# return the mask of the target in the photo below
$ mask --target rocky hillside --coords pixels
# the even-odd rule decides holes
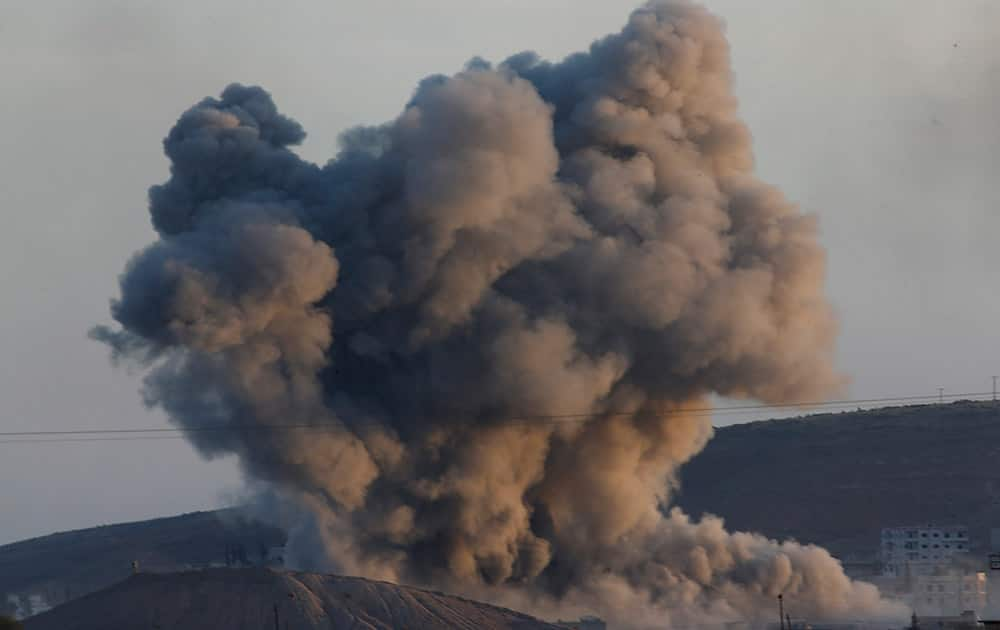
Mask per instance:
[[[276,627],[303,630],[337,629],[388,630],[407,628],[485,630],[557,630],[554,626],[518,612],[439,593],[357,578],[256,569],[211,569],[177,574],[139,574],[111,588],[97,592],[25,621],[26,630],[251,630],[272,630]]]
[[[990,527],[1000,527],[1000,408],[991,403],[957,402],[952,404],[887,408],[736,425],[720,429],[706,449],[681,471],[680,505],[693,514],[708,512],[724,516],[730,528],[763,532],[777,538],[789,537],[826,546],[840,556],[876,553],[881,527],[929,522],[969,525],[974,552],[988,547]]]

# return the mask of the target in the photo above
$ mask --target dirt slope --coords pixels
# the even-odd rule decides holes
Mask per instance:
[[[92,594],[27,620],[24,627],[29,630],[275,630],[274,605],[278,606],[278,628],[299,630],[340,629],[377,630],[419,629],[502,630],[556,630],[554,626],[517,612],[444,594],[358,578],[258,569],[211,569],[173,574],[138,574],[115,586]]]

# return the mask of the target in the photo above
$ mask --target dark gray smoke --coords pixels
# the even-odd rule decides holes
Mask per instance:
[[[160,239],[129,262],[112,312],[122,329],[94,331],[120,355],[140,358],[149,368],[143,395],[170,415],[204,455],[236,453],[248,474],[276,492],[271,512],[292,530],[289,552],[300,566],[429,584],[549,611],[591,610],[639,626],[769,617],[779,591],[803,614],[825,617],[900,614],[871,586],[851,582],[823,549],[726,532],[716,518],[694,523],[669,507],[676,469],[701,449],[712,433],[708,416],[682,410],[703,405],[711,393],[779,402],[817,398],[841,383],[830,362],[836,326],[823,293],[824,261],[813,217],[802,215],[778,190],[754,178],[750,134],[736,114],[726,42],[719,21],[699,7],[677,2],[651,4],[634,12],[624,30],[555,65],[521,53],[494,67],[478,59],[457,75],[426,78],[396,121],[344,133],[340,154],[322,167],[303,161],[290,149],[305,136],[261,88],[232,85],[184,113],[165,141],[172,176],[150,192],[150,212]]]

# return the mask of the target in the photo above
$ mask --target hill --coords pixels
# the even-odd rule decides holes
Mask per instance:
[[[556,630],[554,626],[518,612],[440,593],[358,578],[259,569],[212,569],[174,574],[138,574],[115,586],[92,594],[27,620],[25,630],[149,630],[272,630],[276,627],[301,630],[340,629],[389,630],[402,628],[488,630]]]
[[[258,562],[262,549],[284,545],[285,536],[280,530],[247,520],[237,510],[222,510],[215,512],[202,512],[140,522],[118,524],[60,533],[0,546],[0,614],[7,608],[11,613],[15,604],[22,615],[31,613],[33,608],[53,606],[116,583],[129,575],[132,561],[138,561],[141,568],[156,571],[171,571],[224,563],[228,553],[231,561]]]
[[[714,513],[724,517],[730,528],[762,532],[770,536],[821,544],[840,556],[873,555],[878,549],[881,527],[930,522],[968,525],[974,551],[982,552],[989,544],[989,528],[1000,527],[1000,409],[991,403],[963,401],[951,404],[884,408],[736,425],[719,429],[707,448],[682,469],[679,505],[692,514]]]
[[[678,504],[694,516],[707,512],[723,516],[731,529],[760,532],[775,538],[791,538],[827,547],[841,558],[858,557],[874,560],[882,527],[927,522],[963,524],[969,526],[974,552],[982,552],[988,544],[990,527],[1000,527],[1000,466],[993,465],[1000,457],[1000,409],[991,403],[959,402],[951,404],[884,408],[751,423],[720,428],[705,450],[682,469]],[[236,510],[227,510],[109,526],[52,535],[0,547],[0,611],[8,599],[28,601],[31,594],[44,605],[55,605],[115,583],[129,574],[131,561],[137,559],[144,570],[171,571],[222,563],[227,549],[235,545],[245,550],[251,563],[259,561],[259,548],[283,545],[283,532],[242,519]]]

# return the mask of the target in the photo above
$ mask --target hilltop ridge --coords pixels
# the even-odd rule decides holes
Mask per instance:
[[[991,527],[1000,527],[1000,468],[993,463],[1000,458],[1000,408],[989,402],[964,402],[941,405],[893,407],[746,423],[719,428],[707,447],[680,471],[681,486],[675,502],[694,517],[709,512],[723,517],[730,529],[759,532],[776,539],[790,538],[827,547],[840,558],[876,559],[881,527],[928,522],[968,525],[975,559],[981,559]],[[222,510],[67,532],[0,546],[0,603],[34,594],[55,605],[108,586],[128,576],[131,561],[137,559],[144,570],[171,571],[223,563],[226,545],[243,544],[252,561],[260,546],[281,546],[286,538],[282,531],[244,519],[238,510]]]
[[[146,630],[150,628],[194,630],[272,630],[275,626],[308,630],[355,628],[367,630],[389,630],[400,628],[479,630],[556,630],[554,626],[519,612],[437,592],[359,578],[255,568],[251,569],[212,569],[171,574],[137,574],[118,584],[27,620],[25,630]]]
[[[680,471],[681,489],[676,502],[691,514],[713,513],[724,517],[730,529],[762,532],[769,536],[819,544],[842,556],[876,554],[881,527],[926,522],[967,524],[975,553],[988,544],[990,527],[1000,527],[1000,468],[994,464],[1000,457],[1000,409],[991,402],[959,401],[951,404],[891,407],[756,422],[720,428],[704,450]]]

